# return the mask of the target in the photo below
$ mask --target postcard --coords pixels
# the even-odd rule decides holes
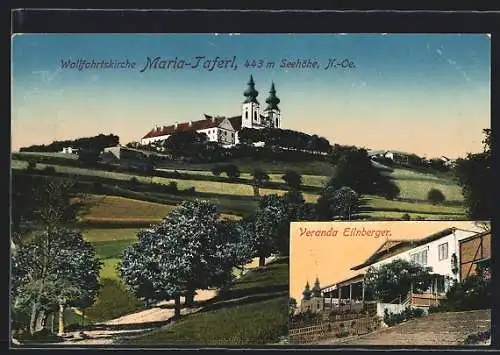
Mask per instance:
[[[467,220],[491,220],[490,76],[491,40],[488,34],[256,34],[225,33],[187,34],[95,34],[15,34],[12,39],[12,97],[11,166],[12,186],[11,261],[11,339],[15,346],[159,346],[279,346],[298,342],[296,333],[314,320],[296,317],[301,311],[328,316],[323,324],[334,328],[315,341],[333,342],[339,332],[334,307],[365,305],[360,283],[344,284],[348,277],[362,277],[350,268],[361,265],[382,246],[395,240],[403,249],[445,229],[471,239],[476,229]],[[412,306],[418,297],[405,288],[393,289],[381,315],[377,304],[367,311],[373,322],[356,328],[358,333],[376,331],[384,324],[391,329],[410,293]],[[450,245],[417,257],[417,262],[438,260],[448,267],[454,254],[459,272],[441,274],[456,279],[463,272],[459,252],[463,239],[451,241],[452,232],[444,237]],[[427,301],[435,303],[452,284],[435,277]],[[391,320],[383,320],[385,309],[393,313]],[[464,267],[477,264],[475,255]],[[442,338],[436,344],[458,341]]]

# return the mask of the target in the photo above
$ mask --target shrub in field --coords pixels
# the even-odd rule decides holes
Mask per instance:
[[[195,187],[193,185],[192,187],[187,188],[183,191],[187,194],[190,195],[195,195],[196,191]]]
[[[168,183],[165,188],[166,192],[174,193],[178,192],[178,185],[176,181],[172,181]]]
[[[408,213],[404,213],[401,218],[402,220],[409,221],[411,218],[409,214]]]
[[[27,169],[28,171],[32,171],[36,169],[37,163],[35,161],[31,160],[27,162],[29,163],[28,164]]]
[[[431,189],[430,189],[427,195],[427,200],[433,204],[437,204],[442,203],[446,200],[445,196],[442,191],[438,189],[433,188]]]
[[[131,293],[125,289],[124,285],[119,280],[105,279],[101,279],[101,287],[96,302],[86,310],[86,315],[96,322],[110,320],[141,309],[144,307],[143,303],[139,300]]]
[[[44,173],[49,174],[54,174],[56,173],[56,169],[52,166],[47,166],[43,169]]]
[[[240,172],[238,167],[237,166],[233,164],[229,164],[224,167],[224,170],[229,178],[237,178],[240,176]]]
[[[213,166],[211,170],[213,174],[213,175],[218,176],[222,173],[224,169],[220,165],[216,165],[214,166]]]

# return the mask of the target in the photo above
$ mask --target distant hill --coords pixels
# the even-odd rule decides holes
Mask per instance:
[[[19,152],[50,152],[48,153],[62,152],[64,148],[70,147],[74,149],[93,150],[102,151],[104,148],[119,145],[119,136],[113,134],[103,135],[105,134],[100,134],[92,137],[88,137],[78,138],[73,140],[55,141],[47,145],[33,145],[28,147],[24,147],[20,148]]]

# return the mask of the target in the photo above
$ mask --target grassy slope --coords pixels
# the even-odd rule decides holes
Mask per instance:
[[[288,304],[288,259],[281,259],[269,264],[268,268],[262,272],[254,270],[241,278],[225,293],[208,302],[205,308],[197,313],[185,316],[175,323],[158,329],[139,337],[128,339],[124,338],[120,343],[134,345],[163,345],[174,344],[205,345],[239,345],[250,344],[254,345],[274,343],[282,336],[286,335],[288,328],[287,310]]]
[[[437,188],[443,191],[448,200],[460,203],[463,199],[460,188],[451,178],[416,172],[406,169],[395,169],[392,174],[401,190],[401,197],[420,201],[416,202],[396,201],[389,201],[375,197],[367,196],[367,208],[358,216],[362,218],[400,218],[403,213],[408,213],[411,218],[425,217],[427,219],[465,219],[464,208],[456,206],[431,205],[425,202],[427,192],[432,188]],[[197,192],[204,194],[207,198],[218,204],[223,211],[243,215],[248,214],[257,204],[252,200],[253,190],[251,185],[208,181],[172,179],[156,177],[152,178],[137,176],[138,180],[147,183],[153,182],[166,184],[171,181],[176,181],[181,190],[194,186]],[[331,166],[325,162],[283,163],[253,162],[247,159],[236,162],[243,172],[242,177],[250,180],[250,172],[254,167],[259,166],[270,172],[272,181],[280,181],[283,172],[288,169],[295,169],[307,174],[303,177],[306,184],[312,186],[322,186],[328,179],[327,175],[331,173]],[[62,166],[56,166],[56,171],[106,177],[121,180],[128,180],[134,175]],[[208,175],[213,164],[200,164],[194,165],[182,164],[173,164],[172,168],[166,170],[188,171]],[[157,217],[150,218],[138,217],[120,217],[116,215],[111,217],[116,222],[126,222],[142,225],[154,222]],[[92,216],[87,219],[96,222],[104,222],[111,219],[104,216]],[[284,194],[285,190],[261,189],[261,195],[273,193]],[[314,194],[304,193],[307,202],[315,202],[318,196]],[[158,207],[158,213],[163,213],[172,207]],[[23,162],[13,161],[14,168],[21,168]],[[166,194],[152,193],[143,193],[160,197]],[[43,168],[45,164],[38,164],[38,168]]]

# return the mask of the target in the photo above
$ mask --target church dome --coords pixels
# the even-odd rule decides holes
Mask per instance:
[[[273,110],[271,109],[278,110],[279,112],[278,104],[280,103],[280,99],[276,96],[276,92],[274,83],[272,83],[271,88],[269,92],[269,95],[265,102],[268,104],[266,110]]]
[[[247,84],[248,86],[246,90],[245,90],[243,94],[246,98],[244,102],[246,103],[255,102],[253,103],[258,103],[257,96],[258,96],[258,92],[255,88],[255,83],[253,79],[253,76],[251,75],[249,80]]]

